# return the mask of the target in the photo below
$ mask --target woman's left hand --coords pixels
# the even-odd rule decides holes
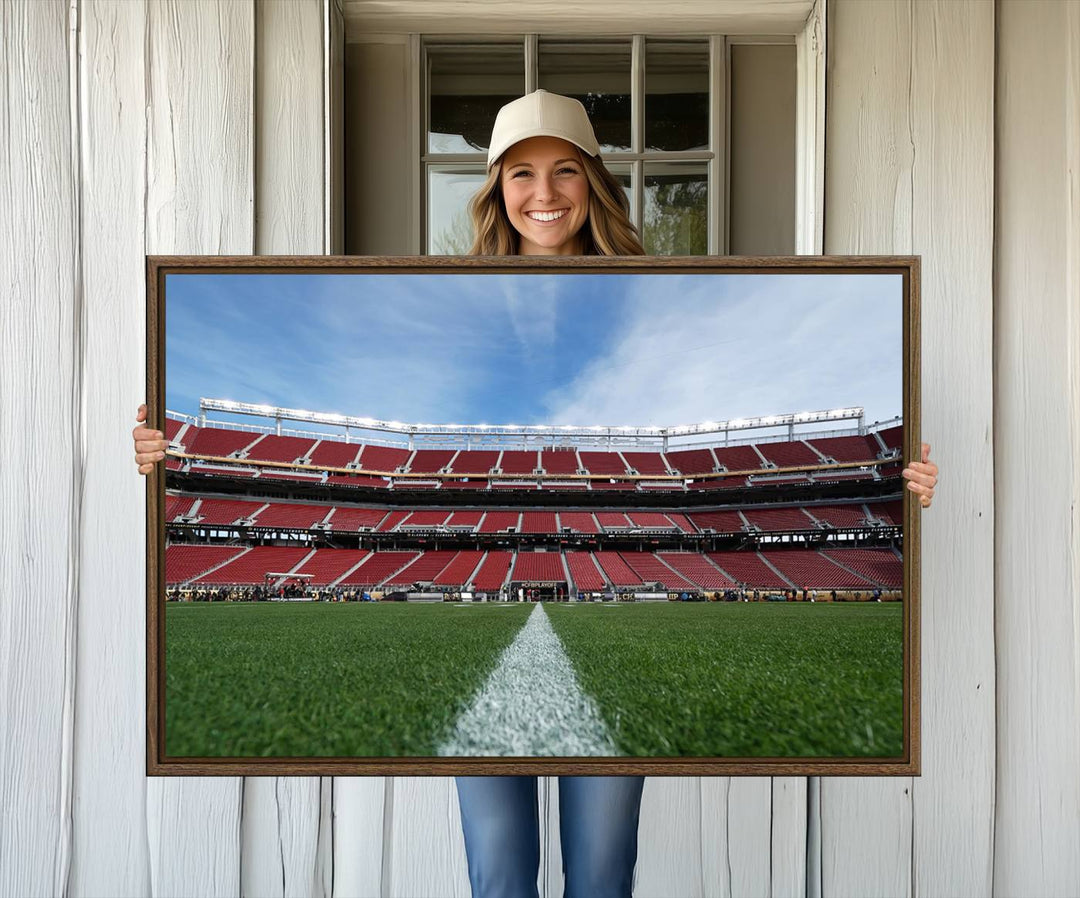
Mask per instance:
[[[938,466],[929,459],[930,445],[926,443],[921,443],[921,462],[912,462],[902,471],[902,476],[908,480],[907,488],[918,495],[921,506],[926,509],[932,502],[938,477]]]

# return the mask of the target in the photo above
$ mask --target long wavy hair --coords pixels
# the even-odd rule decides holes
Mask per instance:
[[[629,202],[621,185],[598,157],[578,153],[590,189],[587,218],[579,233],[583,240],[582,255],[644,255],[644,250],[635,227],[629,219]],[[501,175],[504,155],[490,170],[484,183],[470,201],[468,207],[474,234],[470,255],[519,255],[520,237],[507,216],[501,190]]]

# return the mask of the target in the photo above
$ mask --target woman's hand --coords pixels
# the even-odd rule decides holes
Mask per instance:
[[[921,506],[925,508],[930,507],[934,495],[938,477],[938,468],[936,464],[929,460],[930,445],[926,443],[921,443],[921,462],[912,462],[902,471],[902,476],[908,480],[907,488],[918,495]]]
[[[147,474],[153,469],[154,464],[164,459],[166,450],[168,446],[168,440],[164,439],[164,434],[146,427],[141,424],[132,430],[135,452],[135,460],[140,474]],[[136,420],[140,422],[145,422],[147,415],[147,406],[143,403],[138,409]]]

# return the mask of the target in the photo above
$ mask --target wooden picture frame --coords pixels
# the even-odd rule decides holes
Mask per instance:
[[[327,438],[308,437],[304,455],[279,461],[252,457],[245,459],[192,450],[192,444],[174,441],[167,456],[170,468],[159,464],[147,478],[147,772],[152,775],[918,775],[920,771],[919,517],[917,499],[904,487],[898,471],[903,464],[920,457],[919,257],[766,257],[766,258],[704,257],[705,258],[589,257],[573,258],[473,258],[473,257],[206,257],[206,256],[147,256],[147,395],[148,425],[166,432],[166,378],[171,375],[179,383],[184,368],[166,372],[168,311],[180,309],[179,286],[196,283],[195,279],[179,280],[192,275],[219,279],[213,283],[224,284],[201,309],[207,336],[252,332],[259,316],[274,313],[248,297],[231,301],[229,291],[244,281],[231,279],[233,276],[264,278],[265,276],[305,275],[314,278],[369,278],[355,282],[371,303],[379,301],[382,309],[390,303],[390,294],[380,300],[371,294],[379,285],[423,283],[433,310],[450,302],[445,293],[472,290],[478,296],[487,292],[488,285],[512,283],[532,287],[544,282],[556,288],[572,282],[568,278],[610,278],[606,281],[574,281],[573,283],[639,285],[657,310],[675,308],[690,291],[679,287],[710,288],[712,294],[728,296],[726,292],[734,283],[766,292],[774,290],[778,297],[758,296],[744,307],[768,311],[768,303],[775,302],[777,310],[799,308],[798,303],[805,302],[805,315],[799,319],[774,313],[778,326],[791,327],[811,321],[810,299],[800,300],[798,289],[818,289],[821,285],[872,285],[875,292],[864,296],[856,289],[844,293],[843,304],[834,306],[833,301],[819,302],[813,309],[829,321],[843,321],[857,335],[845,344],[857,358],[865,360],[861,367],[848,373],[847,387],[856,392],[860,389],[860,374],[869,380],[872,375],[899,387],[901,428],[869,428],[860,415],[857,426],[844,436],[865,438],[868,456],[847,461],[830,456],[813,442],[834,439],[828,436],[809,436],[806,428],[832,418],[853,421],[862,408],[849,403],[847,408],[835,407],[827,416],[824,405],[817,413],[804,413],[800,408],[762,408],[757,419],[734,420],[738,415],[703,424],[697,430],[676,432],[674,425],[685,425],[686,421],[670,421],[653,428],[631,428],[624,420],[595,422],[593,430],[606,432],[609,450],[600,449],[602,433],[589,451],[565,440],[591,438],[566,436],[563,445],[569,445],[579,467],[557,476],[542,466],[543,455],[531,472],[520,472],[516,484],[509,475],[494,474],[501,469],[491,465],[486,472],[457,472],[445,466],[437,471],[412,471],[405,463],[394,471],[365,465],[362,453],[377,442],[349,444],[348,431],[373,422],[394,437],[394,430],[383,425],[398,424],[398,415],[385,418],[355,418],[344,427],[345,438],[333,436],[341,433],[341,415],[368,415],[362,405],[363,389],[358,389],[356,408],[324,408],[325,413],[304,420],[323,429],[318,432]],[[191,546],[183,546],[195,558],[209,559],[208,546],[213,543],[224,559],[215,569],[228,568],[234,558],[252,550],[255,541],[293,542],[307,554],[288,571],[267,571],[266,588],[281,592],[287,579],[305,576],[303,566],[316,557],[319,545],[328,545],[336,535],[330,523],[329,529],[312,524],[296,531],[280,524],[277,529],[259,528],[257,519],[238,517],[233,521],[208,522],[197,514],[187,518],[172,513],[166,523],[166,507],[179,508],[176,501],[191,499],[186,508],[201,507],[204,493],[258,496],[262,515],[274,504],[266,498],[276,496],[287,506],[294,498],[352,511],[386,508],[389,521],[390,511],[408,508],[412,512],[431,509],[432,506],[451,509],[521,508],[521,514],[561,507],[585,508],[585,516],[599,523],[593,511],[625,516],[626,530],[606,530],[602,525],[596,534],[559,526],[553,531],[525,534],[516,529],[500,531],[503,548],[495,549],[497,534],[481,534],[478,530],[446,530],[446,522],[453,519],[451,510],[443,523],[436,526],[434,538],[451,547],[445,550],[425,549],[418,541],[427,531],[392,531],[399,545],[417,541],[409,550],[419,559],[426,554],[433,559],[433,550],[459,553],[452,557],[466,563],[463,552],[485,552],[475,576],[490,555],[511,551],[513,568],[508,570],[499,594],[512,601],[467,604],[407,602],[398,608],[388,608],[384,602],[372,602],[370,605],[328,602],[290,606],[290,614],[310,616],[313,621],[317,614],[328,614],[332,610],[343,622],[346,614],[373,624],[376,614],[415,615],[410,620],[420,620],[426,614],[432,623],[442,614],[439,630],[445,628],[446,639],[451,639],[450,608],[444,606],[454,604],[454,612],[462,620],[469,616],[475,621],[494,619],[496,609],[515,620],[520,634],[526,628],[521,622],[527,605],[530,613],[555,614],[565,635],[580,626],[602,636],[603,649],[574,656],[578,659],[611,654],[611,665],[621,649],[619,640],[625,636],[608,636],[622,625],[583,622],[597,620],[604,614],[613,621],[618,614],[630,621],[629,612],[640,615],[637,640],[643,629],[660,637],[664,630],[646,622],[645,614],[658,620],[675,621],[695,634],[694,640],[714,638],[723,627],[706,625],[705,621],[723,621],[732,632],[745,625],[743,644],[763,645],[762,652],[768,652],[768,641],[780,630],[781,614],[790,616],[790,627],[816,620],[817,630],[807,629],[805,638],[796,639],[794,650],[774,648],[754,677],[739,668],[752,687],[741,686],[746,716],[725,715],[742,736],[720,736],[711,716],[690,724],[693,708],[711,707],[708,693],[722,691],[721,678],[711,667],[700,677],[692,664],[710,665],[708,651],[702,650],[684,671],[678,665],[658,664],[655,669],[673,678],[655,686],[658,694],[668,694],[668,708],[678,708],[681,715],[664,724],[678,729],[657,735],[658,745],[691,738],[686,734],[697,725],[703,741],[688,745],[761,744],[766,746],[785,745],[777,734],[783,728],[757,725],[758,718],[775,721],[781,719],[777,715],[794,715],[792,709],[811,705],[817,690],[834,687],[851,693],[839,693],[839,704],[871,700],[866,695],[875,693],[874,680],[854,682],[865,670],[857,666],[847,670],[829,666],[841,661],[813,662],[810,651],[837,652],[843,643],[830,641],[847,632],[844,627],[863,627],[887,634],[882,654],[896,655],[895,639],[899,639],[902,659],[889,661],[879,672],[887,686],[881,689],[884,712],[866,711],[875,720],[855,714],[843,725],[791,724],[790,744],[797,746],[797,751],[759,756],[749,752],[724,756],[719,754],[485,754],[476,756],[430,754],[346,754],[341,756],[329,752],[320,755],[270,754],[275,744],[294,744],[286,741],[276,742],[254,734],[254,724],[249,736],[220,737],[221,728],[232,726],[233,716],[247,715],[251,721],[276,714],[278,731],[282,720],[295,720],[303,711],[304,726],[318,731],[329,720],[343,720],[343,696],[333,697],[332,676],[319,681],[323,687],[295,701],[303,707],[286,704],[275,709],[268,695],[257,694],[264,682],[275,680],[276,673],[253,674],[250,682],[237,669],[215,666],[226,656],[239,654],[243,659],[266,658],[266,664],[280,671],[280,664],[270,641],[258,642],[246,629],[258,614],[268,621],[274,614],[284,619],[286,606],[282,602],[271,608],[269,602],[215,607],[166,601],[166,533],[172,533],[172,547],[176,559],[176,546],[189,541]],[[561,593],[554,578],[536,580],[534,593],[559,600],[594,597],[572,585],[578,582],[570,575],[569,554],[590,554],[602,580],[608,584],[602,589],[656,596],[673,591],[667,587],[668,581],[699,586],[698,594],[688,588],[674,588],[676,601],[514,602],[513,599],[526,599],[534,581],[512,581],[524,549],[549,549],[567,560],[563,568],[568,573]],[[776,342],[779,331],[762,331],[759,337],[748,317],[746,331],[727,341],[732,347],[743,346],[750,334],[762,359],[761,366],[754,365],[754,377],[777,379],[776,390],[788,389],[794,394],[799,366],[796,360],[804,362],[802,380],[805,381],[805,365],[815,361],[832,372],[832,383],[839,368],[835,365],[838,350],[828,338],[824,343],[804,340],[800,343]],[[787,586],[762,587],[757,598],[785,593],[788,600],[794,590],[794,600],[781,603],[752,602],[750,581],[730,574],[712,556],[700,562],[715,567],[733,584],[731,588],[709,587],[693,579],[699,559],[690,555],[716,555],[716,558],[749,563],[746,553],[738,560],[730,553],[752,551]],[[666,472],[651,474],[633,467],[624,456],[625,474],[591,471],[579,453],[609,451],[617,443],[608,425],[617,425],[614,429],[636,430],[630,435],[615,435],[626,440],[642,438],[646,447],[664,446],[657,454]],[[814,565],[836,565],[851,576],[836,574],[847,583],[874,583],[874,588],[821,588],[821,602],[813,609],[804,601],[816,589],[800,583],[768,559],[796,558],[782,551],[815,553]],[[648,719],[650,670],[645,662],[636,672],[627,668],[627,659],[641,655],[625,654],[620,668],[591,672],[594,683],[643,682],[634,714],[639,722]],[[713,470],[689,470],[689,462],[683,463],[687,470],[674,467],[666,453],[678,454],[681,437],[704,435],[707,438],[704,452],[717,463]],[[237,629],[231,630],[227,646],[195,649],[199,636],[192,636],[190,642],[174,642],[175,668],[166,669],[166,618],[171,617],[175,622],[171,632],[179,641],[184,633],[216,633],[214,638],[226,639],[223,621],[228,611]],[[172,754],[167,751],[167,701],[175,702],[171,725],[173,733],[194,732],[189,744],[199,746],[230,745],[246,746],[244,751],[233,752],[186,751]],[[317,674],[305,662],[291,674],[294,681],[320,677],[329,665],[340,672],[340,680],[350,677],[348,655],[342,648],[311,661]],[[370,690],[353,688],[347,695],[350,709],[382,700],[379,714],[388,715],[387,708],[409,704],[400,697],[379,695],[381,676],[369,676]],[[357,572],[381,551],[389,550],[389,536],[370,530],[347,532],[348,542],[367,553],[350,571]],[[340,464],[311,463],[317,444],[341,442],[364,449],[344,468]],[[247,447],[235,450],[243,455],[257,442],[280,436],[281,423],[295,417],[298,407],[286,401],[287,396],[272,402],[277,428],[273,433],[249,429]],[[385,353],[385,364],[395,362],[406,377],[408,351],[393,344],[394,330],[383,331],[366,347],[366,353]],[[597,552],[620,551],[625,562],[644,581],[641,591],[608,573]],[[624,730],[610,726],[613,713],[611,693],[597,701],[583,690],[617,751],[626,738]],[[817,734],[836,728],[851,746],[859,748],[847,754],[814,754]],[[734,511],[734,518],[725,519],[741,523],[741,529],[722,532],[696,523],[712,506],[714,511]],[[807,518],[805,524],[785,525],[787,530],[774,530],[751,521],[755,518],[766,521],[770,518],[762,511],[789,511]],[[727,468],[721,461],[722,449],[752,450],[753,457],[762,459],[759,468]],[[533,432],[523,426],[509,435],[504,445],[511,445],[514,438],[522,445],[540,447],[546,433],[555,429],[539,427]],[[203,416],[196,421],[193,408],[183,409],[185,423],[173,415],[174,435],[203,433]],[[239,405],[200,399],[200,415],[208,409],[231,412],[251,412],[242,395],[231,398],[240,401]],[[887,743],[899,749],[874,755],[873,722],[886,721],[878,730],[891,732]],[[422,437],[432,439],[433,432],[402,424],[397,428],[396,437],[409,436],[409,448]],[[452,689],[456,660],[447,661],[445,679],[440,670],[429,677],[428,683],[439,681],[439,689]],[[658,534],[638,522],[659,509],[659,516],[673,525]],[[303,321],[279,317],[273,325],[283,333],[301,333]],[[353,722],[353,729],[319,744],[343,745],[366,726]],[[875,581],[866,570],[861,574],[851,564],[878,564],[886,571]],[[711,355],[704,367],[715,372],[724,364],[724,353],[737,351],[735,348]],[[834,671],[840,686],[825,686],[815,672],[828,668]],[[808,654],[803,667],[779,668],[805,647]],[[432,580],[417,579],[409,590],[416,597],[437,588],[425,586]],[[841,606],[828,601],[831,598],[861,600],[875,594],[879,601]],[[251,383],[264,383],[263,370],[255,357],[251,362]],[[766,433],[757,440],[741,439],[730,434],[748,428]],[[687,692],[679,683],[690,682],[689,670],[703,683],[698,692]],[[437,419],[454,432],[440,431],[440,438],[451,439],[455,432],[460,440],[465,430],[453,430],[445,416]],[[645,581],[643,571],[663,564],[665,570],[654,581]],[[450,596],[475,595],[467,583],[451,588]],[[517,639],[509,623],[491,639]],[[479,657],[494,657],[491,646],[477,638]],[[313,291],[305,302],[307,311],[318,309],[319,291]],[[685,604],[681,601],[711,594],[715,600],[708,604]],[[653,448],[645,448],[634,457],[652,466]],[[786,452],[800,463],[776,462],[767,456]],[[896,592],[888,584],[901,577],[900,602],[889,604]],[[886,322],[888,337],[861,321]],[[339,702],[330,711],[317,710],[322,699]],[[889,555],[902,545],[902,562],[889,563]],[[184,332],[184,346],[198,341],[198,332]],[[304,637],[298,634],[286,639],[293,651]],[[888,359],[888,368],[875,369],[875,358]],[[576,730],[583,724],[572,717],[573,727],[560,724],[564,730]],[[658,548],[655,551],[643,549],[655,535]],[[166,499],[167,481],[179,491]],[[462,483],[470,488],[446,488],[446,482]],[[640,550],[628,548],[636,532]],[[253,590],[258,583],[245,580],[242,589]],[[468,431],[468,439],[481,439],[479,431]],[[290,632],[284,622],[275,639]],[[181,674],[179,665],[190,661],[190,670]],[[578,614],[582,624],[568,623],[573,614]],[[430,289],[432,277],[445,289]],[[341,360],[331,353],[327,357],[329,365]],[[505,487],[497,489],[498,476],[504,476]],[[649,508],[634,520],[634,509]],[[832,552],[833,556],[820,554],[813,546],[823,546],[822,552]],[[435,486],[412,488],[416,483],[432,483]],[[781,287],[788,306],[780,306]],[[470,421],[469,426],[499,428]],[[870,551],[874,556],[854,555],[853,552]],[[479,662],[471,669],[473,677],[482,666]],[[250,476],[240,469],[254,469],[258,474]],[[708,332],[702,339],[716,347],[720,341],[709,342]],[[454,452],[473,446],[471,442],[457,447]],[[878,456],[870,457],[875,446],[881,447]],[[724,603],[721,593],[737,601]],[[844,505],[843,515],[830,510]],[[614,679],[611,670],[626,671]],[[718,434],[723,426],[724,442],[721,445]],[[683,317],[684,324],[695,312],[687,312]],[[180,583],[196,583],[195,575]],[[340,477],[345,483],[330,482],[332,477]],[[312,714],[324,723],[312,724]],[[789,438],[776,433],[784,427]],[[549,555],[544,564],[557,564]],[[854,663],[855,651],[845,656]],[[220,736],[211,738],[204,734],[212,731]],[[195,572],[199,577],[209,577],[207,572]],[[383,280],[371,280],[372,275],[384,276]],[[328,511],[324,524],[336,512]],[[237,722],[237,730],[243,730],[246,724]],[[269,411],[264,403],[255,410]],[[714,488],[717,483],[725,483],[725,489]],[[820,519],[810,512],[818,507]],[[793,331],[784,341],[798,337]],[[457,702],[463,697],[449,692]],[[395,632],[406,632],[400,624]],[[222,388],[233,388],[232,384],[222,384]],[[648,582],[664,585],[647,587]],[[340,547],[332,549],[337,552],[347,551]],[[173,336],[179,346],[181,336]],[[361,593],[367,591],[365,585],[359,587]],[[444,657],[456,659],[454,652]],[[777,683],[787,677],[782,688]],[[755,633],[753,642],[746,634]],[[902,525],[894,520],[902,516]],[[386,676],[389,677],[390,665],[387,665]],[[578,433],[572,426],[565,429]]]

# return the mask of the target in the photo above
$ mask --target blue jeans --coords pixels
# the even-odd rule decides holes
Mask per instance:
[[[564,879],[564,898],[630,898],[637,851],[637,832],[644,777],[559,776],[560,829]],[[538,898],[537,882],[539,866],[539,815],[536,777],[457,777],[456,780],[473,898]]]

